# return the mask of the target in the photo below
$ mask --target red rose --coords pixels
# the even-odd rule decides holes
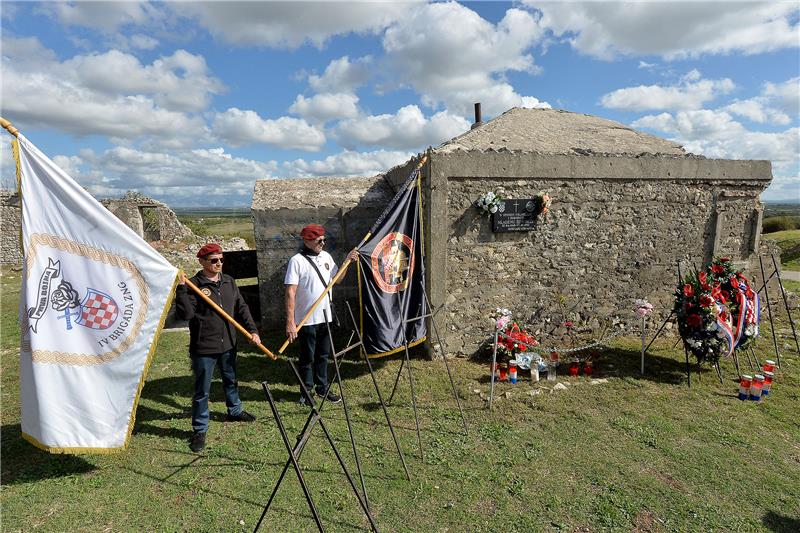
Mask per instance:
[[[683,288],[683,292],[686,297],[690,297],[694,295],[694,291],[692,285],[690,284],[685,284]]]
[[[707,308],[712,306],[714,303],[714,299],[710,296],[708,295],[704,295],[700,297],[700,303],[701,307]]]
[[[567,329],[568,327],[568,329],[573,327],[573,322],[571,321],[566,321],[564,324]]]
[[[739,284],[737,279],[735,275],[730,278],[730,282],[731,284],[734,288],[738,288]]]
[[[712,265],[711,269],[714,274],[719,274],[717,275],[724,273],[725,268],[723,266],[719,265]]]
[[[702,284],[701,285],[701,289],[704,291],[709,291],[711,290],[711,286],[709,284],[705,283],[704,283]]]
[[[687,324],[691,327],[695,328],[701,325],[703,321],[702,320],[701,316],[697,314],[692,314],[687,317]]]
[[[702,272],[698,274],[698,279],[702,285],[707,283],[707,274],[706,272]]]

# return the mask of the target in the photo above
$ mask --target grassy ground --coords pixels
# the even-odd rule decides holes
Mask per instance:
[[[776,242],[781,249],[781,261],[783,269],[796,271],[800,271],[800,229],[796,230],[788,230],[765,234],[763,238]]]
[[[245,240],[251,248],[255,248],[252,216],[249,214],[235,213],[222,215],[218,213],[211,213],[207,215],[192,213],[190,214],[178,214],[179,220],[193,231],[198,236],[218,235],[226,237],[239,237]]]
[[[402,384],[391,413],[412,477],[406,481],[364,363],[344,363],[345,385],[371,507],[382,531],[800,531],[800,357],[783,346],[790,342],[788,327],[779,326],[783,365],[771,396],[761,404],[737,401],[733,363],[723,363],[724,385],[707,369],[686,388],[682,355],[666,337],[648,356],[646,377],[638,376],[638,340],[624,338],[602,353],[594,372],[609,382],[593,385],[584,377],[562,379],[568,389],[530,397],[527,392],[548,384],[499,384],[495,412],[489,412],[475,390],[488,391],[486,366],[463,360],[452,361],[456,383],[463,400],[470,431],[464,436],[441,362],[413,361],[421,420],[424,461],[419,456],[407,381]],[[138,408],[134,437],[128,451],[117,455],[61,456],[41,452],[20,438],[16,309],[20,277],[5,270],[2,280],[2,531],[252,531],[287,456],[258,383],[268,378],[292,440],[305,421],[306,411],[298,405],[296,387],[285,366],[246,350],[240,357],[240,390],[247,409],[259,418],[255,424],[224,423],[224,402],[219,381],[214,382],[209,448],[200,457],[188,452],[190,379],[185,332],[163,333]],[[318,428],[301,459],[309,486],[328,531],[365,531],[369,527]],[[315,531],[315,526],[293,473],[289,473],[266,519],[262,531]],[[325,419],[353,475],[355,469],[341,404],[325,407]],[[400,362],[379,361],[376,376],[387,396]],[[767,330],[757,349],[762,359],[769,354],[771,337]],[[266,344],[275,347],[283,339],[267,335]]]

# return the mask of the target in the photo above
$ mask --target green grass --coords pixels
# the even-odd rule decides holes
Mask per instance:
[[[220,215],[219,213],[210,215],[192,213],[178,215],[178,219],[193,231],[197,236],[203,236],[216,235],[226,237],[240,237],[244,239],[251,248],[255,248],[255,243],[252,218],[249,214],[240,214],[242,213]]]
[[[364,363],[344,362],[345,386],[371,506],[381,531],[797,531],[800,526],[800,370],[800,357],[785,349],[773,394],[761,404],[737,401],[732,362],[723,363],[724,385],[706,368],[700,383],[693,372],[691,389],[686,387],[682,352],[672,348],[673,338],[657,342],[647,360],[647,376],[638,376],[638,340],[622,339],[603,352],[595,367],[596,377],[608,378],[608,383],[591,385],[586,377],[561,378],[568,390],[529,397],[530,383],[498,384],[493,413],[473,390],[488,391],[486,366],[461,359],[450,361],[471,431],[464,436],[442,363],[413,360],[425,458],[419,456],[407,381],[402,382],[390,412],[412,476],[406,481]],[[191,385],[185,332],[163,332],[139,405],[134,435],[129,450],[115,455],[62,456],[43,453],[20,438],[18,339],[16,320],[19,273],[2,272],[2,487],[3,531],[252,531],[287,456],[258,383],[268,378],[292,441],[304,423],[307,412],[296,403],[297,391],[286,365],[245,349],[240,358],[240,390],[247,409],[259,418],[255,424],[223,423],[225,409],[219,380],[212,387],[212,419],[206,453],[198,457],[187,450]],[[309,486],[328,531],[366,531],[369,527],[318,428],[300,460]],[[316,531],[294,474],[289,472],[261,531]],[[324,418],[351,472],[356,476],[342,405],[326,406]],[[387,397],[400,363],[395,359],[376,362],[377,380]],[[761,359],[769,355],[771,337],[767,328],[757,350]],[[265,335],[267,346],[277,347],[283,336],[276,332]],[[779,325],[779,346],[789,342],[788,324]]]
[[[781,263],[783,268],[787,270],[800,271],[800,229],[796,229],[765,234],[763,238],[776,242],[781,249]]]

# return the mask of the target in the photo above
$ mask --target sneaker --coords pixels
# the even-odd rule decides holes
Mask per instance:
[[[254,416],[246,411],[242,410],[239,414],[235,415],[227,415],[227,420],[233,422],[252,422],[256,420]]]
[[[206,433],[202,432],[194,432],[189,440],[189,445],[191,452],[198,453],[204,450],[206,445]]]
[[[301,397],[299,401],[299,404],[303,406],[307,406],[308,404],[305,397],[301,391]],[[316,406],[316,402],[314,398],[314,394],[312,391],[310,394],[311,401],[311,405]]]
[[[329,390],[326,396],[326,401],[330,402],[331,403],[340,403],[341,401],[341,397]]]

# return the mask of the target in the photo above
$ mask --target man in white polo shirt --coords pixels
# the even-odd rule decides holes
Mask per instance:
[[[334,403],[341,401],[339,396],[330,391],[327,374],[327,367],[331,349],[327,323],[332,320],[331,293],[317,307],[299,331],[296,326],[308,312],[336,274],[338,269],[331,256],[323,250],[325,242],[325,229],[319,224],[310,224],[302,229],[300,236],[303,241],[303,249],[289,260],[285,277],[286,335],[291,342],[299,338],[300,346],[299,371],[305,385],[310,394],[327,395],[327,400]],[[354,250],[348,254],[348,259],[354,261],[358,259],[358,252]],[[301,404],[305,402],[301,392]]]

